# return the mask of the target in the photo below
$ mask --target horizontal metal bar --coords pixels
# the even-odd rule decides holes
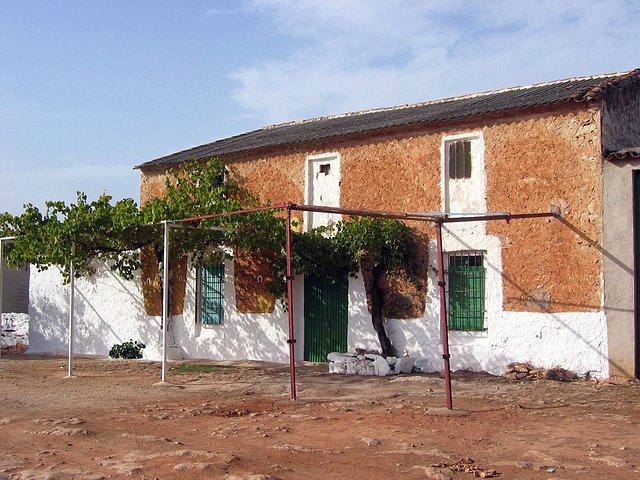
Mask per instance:
[[[556,217],[556,214],[549,212],[542,212],[540,213],[524,213],[514,214],[510,213],[493,215],[479,215],[471,217],[445,217],[437,220],[444,223],[453,223],[468,222],[492,220],[508,220],[536,218]]]
[[[343,208],[311,205],[305,205],[291,204],[290,207],[292,210],[313,212],[342,214],[358,216],[366,216],[382,218],[405,219],[409,219],[407,214],[403,213],[379,211],[375,211]]]
[[[15,236],[7,236],[5,237],[0,237],[0,241],[12,241],[16,240],[17,237]]]
[[[425,221],[449,223],[450,222],[468,222],[490,220],[506,220],[528,218],[550,217],[557,216],[552,212],[533,213],[521,213],[517,214],[505,212],[491,212],[479,214],[473,213],[464,216],[456,217],[451,217],[448,215],[460,215],[443,212],[413,212],[407,213],[376,211],[309,205],[305,205],[291,204],[290,208],[293,210],[326,213],[344,214],[358,216],[368,216],[373,217],[398,219],[412,221]]]
[[[410,216],[425,217],[432,217],[436,218],[451,217],[462,217],[485,216],[492,216],[490,217],[510,215],[510,212],[410,212],[406,214]]]
[[[262,211],[273,210],[278,210],[287,208],[288,203],[281,203],[274,205],[241,210],[211,214],[188,218],[177,220],[177,222],[189,222],[208,219],[220,217],[230,216],[238,214],[250,213]]]
[[[339,214],[403,220],[410,221],[425,221],[441,223],[452,223],[494,220],[507,220],[531,218],[553,217],[557,215],[551,212],[531,213],[487,212],[482,214],[472,213],[424,212],[410,212],[406,213],[335,207],[299,204],[285,202],[274,205],[206,215],[170,221],[180,223],[191,222],[208,219],[262,211],[288,209],[299,211]]]

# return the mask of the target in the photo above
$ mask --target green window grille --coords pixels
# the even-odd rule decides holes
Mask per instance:
[[[225,272],[224,263],[218,263],[216,264],[208,264],[200,266],[199,283],[199,289],[200,293],[199,297],[200,303],[199,314],[200,320],[203,325],[219,325],[223,324],[224,318],[224,274]]]
[[[466,140],[449,143],[449,178],[456,179],[471,178],[471,169],[472,165],[471,160],[471,141]]]
[[[484,257],[482,253],[471,252],[462,254],[453,254],[449,256],[449,263],[447,272],[448,280],[448,325],[451,330],[479,331],[484,330],[485,290],[485,276]]]

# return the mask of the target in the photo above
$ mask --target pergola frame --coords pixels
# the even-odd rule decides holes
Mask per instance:
[[[289,336],[290,378],[291,384],[290,391],[291,399],[295,401],[297,397],[296,385],[294,315],[293,292],[293,274],[291,240],[291,211],[330,213],[364,217],[372,217],[422,222],[429,222],[435,225],[436,231],[438,278],[438,283],[440,298],[440,324],[447,409],[453,410],[447,317],[446,284],[444,269],[444,254],[442,244],[442,228],[445,223],[453,223],[487,221],[503,220],[508,222],[512,220],[553,217],[557,216],[554,212],[531,213],[515,213],[504,212],[482,213],[469,213],[411,212],[403,213],[296,204],[289,201],[269,206],[206,215],[176,220],[164,220],[164,251],[162,324],[163,336],[162,382],[166,382],[167,357],[166,340],[168,313],[169,251],[170,246],[169,225],[261,211],[274,210],[286,210],[286,232],[285,245],[287,270],[286,277],[287,289]]]

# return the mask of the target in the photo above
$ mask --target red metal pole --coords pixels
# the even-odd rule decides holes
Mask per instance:
[[[479,221],[502,220],[529,219],[551,217],[556,217],[557,215],[551,212],[542,212],[540,213],[526,213],[512,214],[510,213],[502,215],[478,215],[455,217],[443,217],[442,219],[443,223],[450,223],[473,222]]]
[[[441,338],[443,346],[443,352],[442,356],[444,364],[445,387],[447,407],[449,410],[453,410],[452,397],[450,363],[447,318],[447,307],[444,268],[444,257],[442,243],[442,221],[436,221],[437,239],[437,253],[438,275],[438,281],[440,301],[440,316]]]
[[[288,308],[289,334],[288,342],[289,346],[290,364],[291,398],[294,402],[297,398],[296,389],[295,348],[294,323],[293,275],[292,260],[291,235],[291,205],[287,204],[286,209],[287,213],[286,218],[286,252],[287,272],[286,277]]]
[[[250,213],[269,210],[277,210],[281,209],[288,208],[286,203],[282,203],[274,205],[247,209],[228,212],[224,212],[193,217],[176,220],[174,222],[189,222],[208,219],[239,214]]]

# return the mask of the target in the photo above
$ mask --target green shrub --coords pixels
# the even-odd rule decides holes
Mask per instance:
[[[114,358],[133,359],[137,359],[142,358],[142,350],[147,347],[143,343],[130,339],[129,341],[121,344],[117,344],[112,347],[109,352],[109,357]]]

